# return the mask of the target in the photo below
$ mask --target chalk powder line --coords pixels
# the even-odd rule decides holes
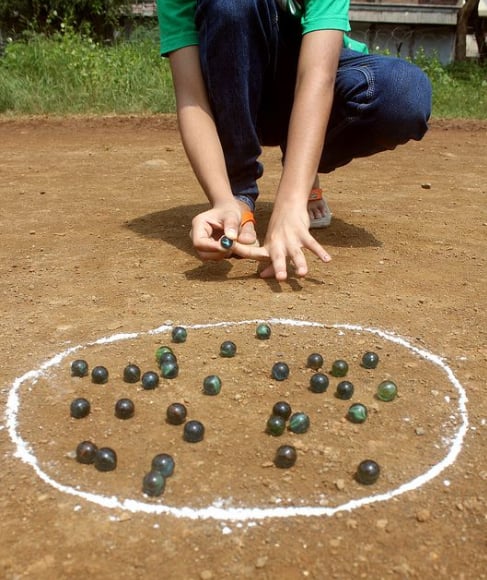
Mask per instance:
[[[31,370],[14,380],[9,393],[6,410],[6,421],[10,437],[16,448],[14,455],[31,466],[39,477],[46,483],[59,491],[110,509],[120,509],[134,513],[165,514],[181,518],[195,519],[211,519],[225,522],[252,521],[274,518],[332,516],[338,512],[351,511],[366,505],[386,501],[418,488],[436,477],[455,461],[462,449],[464,438],[468,428],[467,396],[464,388],[458,380],[451,369],[440,356],[415,346],[400,336],[383,330],[351,324],[326,324],[315,322],[276,318],[265,320],[259,319],[253,320],[187,325],[188,329],[205,329],[263,323],[301,327],[332,328],[339,330],[373,334],[383,339],[404,347],[429,362],[441,368],[458,393],[458,410],[461,420],[445,457],[424,473],[392,490],[379,494],[351,500],[335,507],[316,506],[260,507],[221,507],[221,501],[203,508],[175,507],[149,503],[128,498],[122,499],[115,496],[106,496],[80,490],[73,487],[61,484],[43,471],[29,445],[21,436],[18,429],[18,414],[20,406],[20,391],[24,382],[40,378],[47,369],[57,365],[68,356],[83,348],[137,338],[142,336],[155,335],[171,330],[173,325],[166,325],[145,332],[116,334],[82,345],[73,346],[58,354],[45,362],[37,369]]]

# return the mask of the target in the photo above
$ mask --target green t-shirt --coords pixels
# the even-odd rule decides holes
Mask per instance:
[[[157,7],[160,35],[161,54],[167,56],[170,52],[184,47],[198,44],[198,34],[195,23],[196,0],[157,0]],[[332,29],[347,32],[351,29],[348,18],[349,6],[350,0],[302,0],[303,12],[297,15],[301,20],[302,34],[318,30]],[[367,52],[366,46],[344,35],[344,46],[362,52]]]

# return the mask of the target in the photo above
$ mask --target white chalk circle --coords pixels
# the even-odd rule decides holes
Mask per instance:
[[[231,499],[214,499],[212,504],[202,507],[172,506],[154,502],[95,493],[81,489],[77,486],[62,483],[41,466],[40,462],[27,438],[20,433],[25,429],[19,418],[23,389],[35,390],[35,383],[51,369],[58,367],[63,360],[89,347],[100,346],[168,333],[173,327],[165,324],[153,330],[137,333],[115,334],[84,345],[70,347],[43,363],[39,368],[29,371],[15,380],[10,388],[6,411],[6,421],[10,437],[15,447],[15,456],[31,466],[39,477],[46,483],[59,491],[110,509],[126,510],[133,513],[164,514],[182,518],[219,520],[224,522],[252,521],[273,518],[332,516],[339,512],[350,511],[369,504],[386,501],[415,489],[434,479],[455,461],[461,450],[468,425],[467,398],[465,390],[443,358],[415,345],[400,336],[383,330],[350,324],[333,324],[287,319],[271,319],[266,321],[276,329],[332,329],[342,335],[353,332],[355,336],[373,337],[405,349],[416,358],[434,366],[448,382],[450,391],[454,396],[445,396],[449,417],[449,435],[438,447],[441,459],[419,475],[387,491],[345,501],[339,505],[324,505],[320,504],[302,505],[277,505],[263,507],[243,505],[233,506]],[[264,320],[248,320],[204,324],[186,325],[187,330],[212,331],[216,329],[230,329],[260,323]]]

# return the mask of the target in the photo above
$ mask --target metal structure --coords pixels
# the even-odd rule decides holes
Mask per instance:
[[[371,50],[385,52],[398,56],[413,58],[420,50],[428,56],[437,56],[441,62],[448,63],[453,59],[454,53],[456,28],[458,12],[463,0],[437,0],[433,3],[427,0],[422,0],[415,2],[411,0],[407,2],[390,0],[386,2],[378,0],[365,2],[351,2],[350,15],[353,37],[366,43]]]
[[[351,1],[350,7],[351,36],[367,44],[371,51],[385,52],[402,57],[413,58],[420,51],[429,56],[436,56],[444,64],[451,62],[454,58],[455,39],[458,13],[464,0],[371,0]],[[140,17],[154,17],[156,13],[156,2],[133,2],[133,14]],[[487,0],[480,0],[478,9],[480,17],[487,17]],[[473,39],[469,45],[476,44]]]

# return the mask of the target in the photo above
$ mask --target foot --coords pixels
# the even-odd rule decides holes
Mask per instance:
[[[330,226],[332,214],[326,202],[322,196],[322,190],[319,188],[313,188],[310,194],[307,207],[310,221],[310,229],[322,228]]]

